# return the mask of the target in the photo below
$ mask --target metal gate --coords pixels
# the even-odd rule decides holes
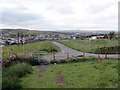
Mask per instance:
[[[44,56],[48,54],[47,53],[46,51],[42,51],[40,52],[36,52],[32,53],[32,56],[37,60],[39,61],[37,62],[41,62],[45,61],[45,60]]]

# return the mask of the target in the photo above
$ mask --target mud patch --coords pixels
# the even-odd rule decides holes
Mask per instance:
[[[40,72],[44,72],[46,70],[44,69],[48,67],[48,65],[41,65],[39,66],[38,67],[38,71]]]
[[[38,77],[43,77],[43,75],[38,75]]]
[[[56,83],[64,83],[64,76],[60,73],[58,73],[57,76]]]

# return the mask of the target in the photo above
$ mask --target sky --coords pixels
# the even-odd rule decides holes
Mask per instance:
[[[120,0],[0,0],[0,28],[21,28],[35,30],[48,30],[52,31],[57,30],[118,30],[118,1]]]

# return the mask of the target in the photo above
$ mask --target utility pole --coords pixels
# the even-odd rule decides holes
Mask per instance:
[[[19,45],[19,32],[17,36],[18,36],[18,47]]]
[[[21,32],[21,43],[23,46],[23,36]]]

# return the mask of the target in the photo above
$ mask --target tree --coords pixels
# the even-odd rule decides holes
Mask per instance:
[[[104,36],[105,39],[108,39],[108,35],[106,33]]]
[[[115,36],[115,32],[109,32],[109,36],[110,40]]]

